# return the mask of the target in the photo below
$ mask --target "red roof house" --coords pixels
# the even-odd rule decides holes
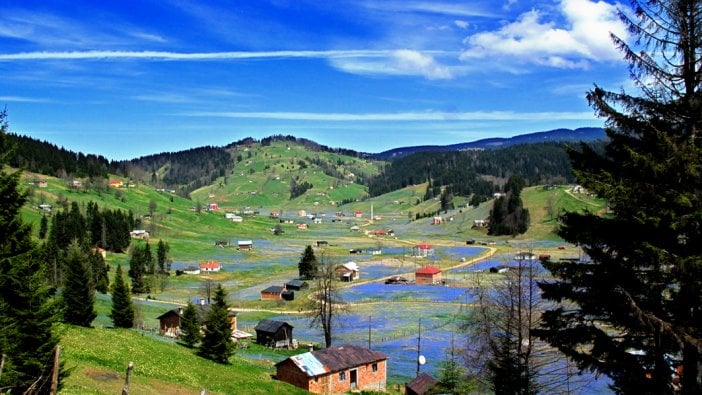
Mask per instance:
[[[434,250],[430,245],[426,244],[418,244],[412,248],[412,256],[417,257],[426,257],[430,256],[434,254]]]
[[[199,265],[201,273],[202,272],[219,272],[221,269],[221,264],[217,262],[213,261],[209,261],[206,263],[202,263]]]
[[[440,269],[431,265],[425,267],[416,271],[415,274],[415,280],[417,285],[428,285],[437,284],[442,282],[442,277]]]

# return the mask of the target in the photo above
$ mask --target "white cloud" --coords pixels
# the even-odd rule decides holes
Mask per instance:
[[[403,49],[390,52],[386,56],[378,58],[359,58],[343,59],[339,58],[331,59],[332,66],[349,73],[375,75],[391,75],[420,76],[430,80],[452,79],[457,73],[457,69],[441,64],[433,57],[431,52],[422,52],[413,50]]]
[[[320,113],[298,112],[221,112],[204,111],[200,112],[184,112],[179,115],[195,117],[215,117],[245,119],[268,119],[306,121],[360,122],[366,121],[383,122],[413,121],[420,122],[453,121],[505,121],[576,120],[590,120],[594,118],[591,112],[525,112],[501,111],[451,112],[428,111],[424,112],[378,113]]]
[[[557,7],[564,22],[564,26],[558,26],[556,22],[546,18],[559,19],[554,16],[546,14],[538,10],[532,10],[521,15],[513,22],[505,25],[498,30],[478,33],[468,37],[464,42],[469,46],[461,55],[461,60],[482,59],[508,60],[517,63],[534,64],[558,68],[588,68],[591,62],[599,62],[617,60],[622,57],[614,47],[609,36],[611,32],[622,38],[627,39],[626,29],[617,16],[616,6],[603,1],[579,0],[562,0]]]
[[[464,30],[468,28],[469,24],[470,23],[464,20],[455,20],[454,23],[454,25]]]
[[[466,17],[495,17],[494,12],[489,11],[489,7],[482,7],[475,2],[472,5],[467,2],[458,3],[454,3],[435,1],[408,1],[404,0],[400,1],[382,0],[381,1],[369,0],[360,4],[366,8],[389,12],[412,13],[425,13],[443,15],[448,15]]]

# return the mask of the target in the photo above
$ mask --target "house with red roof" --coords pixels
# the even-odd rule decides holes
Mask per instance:
[[[199,265],[201,273],[202,272],[219,272],[221,269],[221,264],[217,262],[213,261],[209,261],[206,263],[202,263]]]
[[[415,272],[415,281],[417,285],[426,285],[441,284],[442,280],[441,270],[435,266],[429,265],[420,269]]]
[[[412,256],[415,257],[426,257],[430,256],[434,254],[434,250],[430,245],[426,244],[418,244],[412,248]]]

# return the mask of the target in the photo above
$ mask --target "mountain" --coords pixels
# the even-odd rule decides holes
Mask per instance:
[[[420,146],[413,146],[397,148],[381,152],[373,155],[375,159],[386,160],[396,158],[419,152],[434,151],[456,151],[482,149],[490,149],[503,148],[520,144],[529,144],[547,142],[570,142],[583,141],[587,142],[606,139],[606,135],[603,128],[579,128],[574,130],[568,129],[556,129],[550,131],[538,132],[515,136],[508,138],[488,138],[470,142],[441,146],[430,145]]]

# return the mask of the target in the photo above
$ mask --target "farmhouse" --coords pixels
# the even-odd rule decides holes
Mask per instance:
[[[49,204],[41,204],[37,207],[43,211],[51,212],[50,211],[52,210],[52,206]]]
[[[215,211],[219,209],[218,204],[219,203],[212,202],[208,204],[207,210],[210,211]]]
[[[209,261],[206,263],[201,263],[199,266],[200,271],[203,272],[219,272],[221,269],[221,264],[217,262],[213,261]]]
[[[47,188],[48,186],[48,182],[44,180],[39,180],[37,184],[39,188]]]
[[[259,322],[254,329],[256,332],[256,343],[263,345],[277,348],[282,347],[288,347],[292,345],[293,341],[293,329],[294,327],[286,322],[264,319]]]
[[[192,274],[196,275],[200,274],[200,270],[199,266],[188,266],[183,269],[183,273],[188,274]]]
[[[290,357],[276,364],[276,378],[313,393],[323,394],[333,394],[367,390],[384,392],[386,387],[387,367],[387,356],[379,352],[353,345],[344,345],[342,346],[313,351]]]
[[[335,271],[341,281],[349,282],[358,279],[360,275],[359,269],[357,264],[352,261],[336,267]]]
[[[144,239],[148,239],[149,237],[149,232],[145,230],[132,230],[130,233],[131,238]]]
[[[261,300],[278,300],[282,299],[283,293],[287,290],[285,286],[270,286],[261,291]]]
[[[115,179],[113,179],[109,181],[109,186],[115,188],[119,188],[123,187],[123,181]]]
[[[439,216],[435,216],[434,218],[433,216],[432,223],[434,225],[439,225],[443,223],[443,218]]]
[[[434,250],[430,245],[426,244],[421,244],[414,246],[412,249],[412,256],[415,257],[426,257],[430,256],[434,254]]]
[[[304,223],[301,223],[297,225],[297,229],[302,230],[307,230],[308,228],[308,224]]]
[[[477,219],[473,221],[473,228],[484,228],[488,226],[488,220],[482,219]]]
[[[249,251],[253,249],[253,241],[251,240],[240,240],[239,242],[238,240],[237,246],[238,250],[247,251]]]
[[[242,217],[237,215],[234,213],[226,213],[225,216],[225,218],[230,220],[234,222],[243,222],[243,218]]]
[[[316,241],[316,246],[319,247],[324,247],[328,246],[328,242],[323,240],[318,240],[320,241]]]
[[[429,285],[441,283],[442,279],[441,270],[434,266],[430,265],[416,271],[415,274],[415,281],[417,285]]]
[[[519,252],[514,256],[514,260],[518,261],[522,261],[526,260],[530,261],[535,260],[537,259],[536,255],[530,252]]]
[[[363,217],[363,213],[360,211],[356,211],[355,210],[354,215],[356,218],[360,218]]]

